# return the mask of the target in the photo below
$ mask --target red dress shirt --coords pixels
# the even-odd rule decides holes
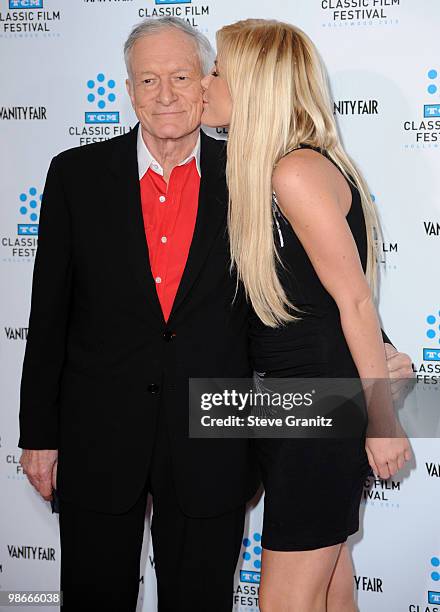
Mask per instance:
[[[194,156],[188,163],[174,167],[167,184],[161,175],[154,171],[151,165],[140,180],[140,185],[142,209],[151,270],[156,283],[157,292],[165,321],[168,320],[177,291],[184,271],[193,235],[197,213],[200,182],[200,177]]]

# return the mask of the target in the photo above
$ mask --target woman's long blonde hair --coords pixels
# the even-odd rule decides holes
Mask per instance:
[[[357,187],[360,193],[366,225],[368,246],[367,277],[373,290],[375,285],[376,256],[374,231],[380,231],[377,216],[367,185],[357,169],[342,147],[336,126],[325,72],[315,46],[301,30],[291,25],[273,20],[248,19],[222,28],[217,34],[218,62],[229,87],[233,103],[227,149],[227,181],[229,189],[229,203],[228,224],[230,237],[231,267],[235,268],[255,311],[264,324],[273,327],[297,319],[293,312],[299,312],[287,298],[279,280],[276,269],[280,258],[274,243],[272,227],[272,175],[274,167],[286,153],[304,143],[325,150],[347,179]]]

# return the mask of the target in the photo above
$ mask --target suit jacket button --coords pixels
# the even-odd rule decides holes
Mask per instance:
[[[148,385],[147,389],[149,393],[156,394],[159,390],[159,385],[153,383],[153,384]]]
[[[174,339],[176,335],[176,333],[172,331],[168,330],[166,330],[163,334],[163,336],[164,340],[168,342]]]

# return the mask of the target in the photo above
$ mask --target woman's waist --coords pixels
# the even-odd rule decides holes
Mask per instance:
[[[273,377],[296,376],[314,377],[357,376],[357,372],[342,330],[335,328],[308,327],[301,330],[297,329],[293,332],[287,331],[278,335],[251,333],[249,339],[249,352],[253,369],[259,372],[266,372]]]

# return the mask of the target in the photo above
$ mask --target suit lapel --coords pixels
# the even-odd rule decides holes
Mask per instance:
[[[201,131],[201,138],[200,163],[201,169],[201,179],[197,214],[194,232],[186,264],[173,305],[169,320],[171,320],[184,301],[208,257],[211,246],[221,227],[226,228],[227,198],[227,193],[225,173],[226,151],[226,143],[222,148],[217,141],[207,136]]]
[[[128,259],[132,267],[131,269],[136,282],[147,304],[155,316],[165,325],[162,312],[150,266],[148,247],[146,239],[142,212],[137,157],[137,137],[138,125],[118,141],[115,145],[110,165],[116,181],[116,193],[121,209],[121,231],[128,230],[128,238],[126,245],[128,252]]]

